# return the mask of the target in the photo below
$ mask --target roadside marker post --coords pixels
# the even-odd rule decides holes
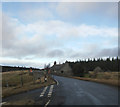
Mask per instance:
[[[22,73],[18,74],[20,75],[21,85],[22,87],[23,85],[23,75],[22,77],[23,73],[23,71],[22,69]]]
[[[47,82],[47,78],[45,74],[45,82]]]

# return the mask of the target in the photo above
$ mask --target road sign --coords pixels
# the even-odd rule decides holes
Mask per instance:
[[[33,72],[31,68],[30,69],[31,74]]]

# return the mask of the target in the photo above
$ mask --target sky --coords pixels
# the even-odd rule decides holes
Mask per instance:
[[[1,63],[3,65],[22,66],[42,68],[44,67],[44,65],[49,63],[52,65],[56,60],[58,64],[67,61],[75,61],[80,59],[95,58],[114,57],[118,56],[118,2],[2,2],[2,57],[0,57]]]

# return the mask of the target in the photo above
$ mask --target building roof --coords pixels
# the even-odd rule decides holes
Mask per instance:
[[[60,64],[54,65],[50,68],[53,70],[57,70],[55,71],[60,70],[62,69],[62,68],[66,66],[66,64],[69,64],[67,63],[63,63],[65,64]]]
[[[57,64],[59,65],[54,65],[53,64],[52,69],[57,70],[59,70],[65,65],[61,64]]]

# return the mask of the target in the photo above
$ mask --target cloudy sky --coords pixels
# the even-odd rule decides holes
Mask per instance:
[[[61,62],[65,62],[66,60],[71,61],[75,61],[79,59],[93,58],[104,57],[109,57],[107,56],[113,57],[117,56],[118,48],[118,3],[116,2],[86,2],[88,3],[80,2],[3,2],[2,5],[2,57],[0,57],[1,63],[3,65],[10,65],[39,67],[40,68],[44,67],[44,65],[49,63],[53,64],[54,61]]]

